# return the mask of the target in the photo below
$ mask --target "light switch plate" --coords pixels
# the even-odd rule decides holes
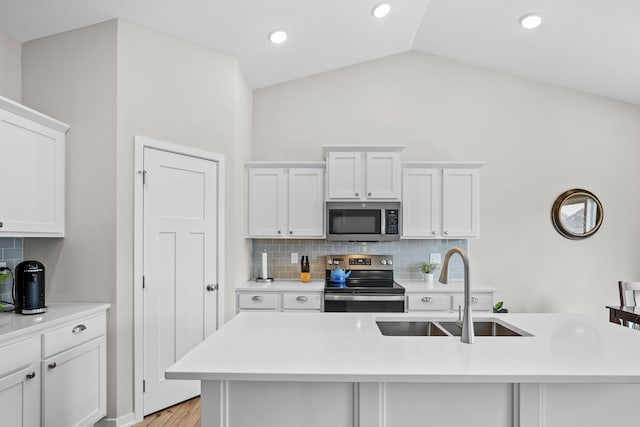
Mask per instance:
[[[441,264],[441,254],[439,253],[431,253],[430,256],[430,263],[434,263]]]
[[[291,263],[293,264],[297,264],[298,262],[298,253],[291,253]]]

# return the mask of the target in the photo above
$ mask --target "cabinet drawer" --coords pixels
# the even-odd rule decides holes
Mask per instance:
[[[322,298],[320,294],[314,293],[290,293],[292,294],[285,293],[283,296],[283,310],[321,310],[321,302]]]
[[[261,309],[262,310],[276,310],[277,306],[278,294],[274,293],[241,293],[238,297],[239,309],[242,310]]]
[[[481,311],[493,311],[493,298],[492,294],[480,293],[482,294],[472,294],[471,299],[471,306],[472,310]],[[453,306],[454,312],[460,306],[464,307],[464,294],[457,294],[453,296]]]
[[[451,294],[435,294],[409,294],[408,301],[408,311],[420,310],[425,311],[447,311],[451,310]]]
[[[34,336],[34,337],[26,339],[10,344],[0,346],[0,353],[3,357],[0,357],[0,377],[6,374],[30,365],[35,360],[39,360],[40,356],[40,345],[38,337]]]
[[[43,334],[43,357],[48,357],[106,334],[106,315],[102,314],[95,317],[78,320],[67,324],[59,328]]]

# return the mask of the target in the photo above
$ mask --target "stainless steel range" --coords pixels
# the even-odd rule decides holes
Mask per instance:
[[[393,274],[393,256],[387,255],[354,254],[352,255],[332,255],[326,256],[326,267],[324,297],[324,312],[405,312],[405,289],[394,281]],[[331,280],[343,278],[348,275],[345,280]]]

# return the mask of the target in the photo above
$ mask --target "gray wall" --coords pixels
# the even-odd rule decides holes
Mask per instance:
[[[48,298],[52,301],[99,301],[111,303],[108,324],[108,418],[121,418],[133,412],[133,187],[134,135],[140,135],[223,154],[226,160],[225,236],[227,316],[233,315],[233,283],[247,279],[251,244],[244,240],[240,213],[244,208],[243,198],[237,196],[243,190],[243,163],[250,157],[252,94],[234,57],[166,36],[123,21],[110,21],[26,43],[23,49],[24,62],[23,71],[25,104],[70,124],[67,148],[67,230],[65,239],[25,239],[25,256],[42,260],[48,268]]]
[[[254,94],[254,160],[321,160],[322,144],[405,144],[402,160],[486,161],[481,171],[481,238],[470,241],[472,276],[476,282],[497,288],[497,298],[514,311],[541,312],[580,312],[606,319],[605,304],[618,302],[616,280],[640,280],[640,264],[635,260],[640,250],[640,226],[635,213],[640,210],[640,196],[631,183],[640,182],[640,107],[617,102],[417,52],[409,52],[257,90]],[[550,208],[555,198],[564,191],[576,187],[586,188],[599,196],[604,206],[604,224],[596,235],[584,241],[570,241],[558,235],[550,223]]]
[[[22,95],[22,91],[21,44],[4,34],[0,32],[0,95],[21,103]]]

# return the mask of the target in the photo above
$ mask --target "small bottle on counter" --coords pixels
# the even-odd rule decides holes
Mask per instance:
[[[301,260],[300,282],[307,283],[311,281],[310,271],[310,267],[309,263],[308,256],[303,256],[302,255]]]

